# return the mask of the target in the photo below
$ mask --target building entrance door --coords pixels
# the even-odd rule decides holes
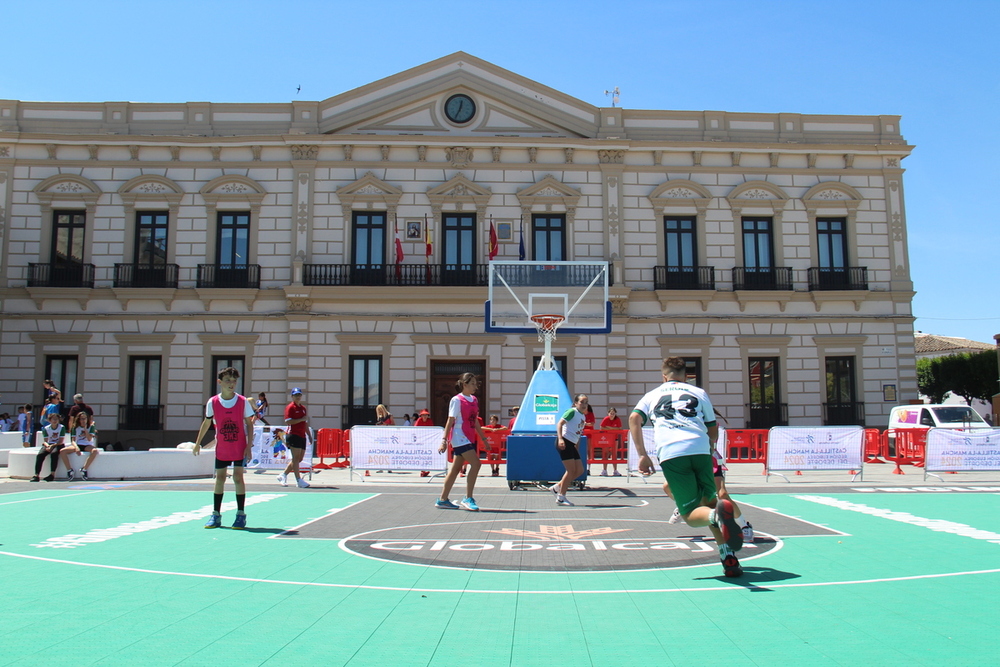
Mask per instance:
[[[457,393],[455,386],[459,376],[467,372],[474,373],[479,381],[479,385],[475,394],[478,398],[480,409],[480,416],[486,423],[487,419],[486,413],[488,402],[488,383],[485,373],[486,361],[431,361],[431,390],[429,411],[435,426],[444,426],[447,420],[450,399]]]

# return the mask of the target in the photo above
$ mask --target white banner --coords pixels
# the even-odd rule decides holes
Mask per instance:
[[[933,428],[928,431],[926,445],[925,471],[973,471],[1000,470],[1000,429],[980,429],[964,431],[951,429]]]
[[[255,469],[284,469],[291,460],[291,453],[284,441],[284,436],[287,432],[287,427],[255,425],[254,429],[251,459],[246,468]],[[307,435],[307,442],[306,451],[299,469],[306,470],[311,469],[314,449],[312,438]]]
[[[445,430],[441,427],[369,426],[355,426],[350,429],[351,463],[352,469],[376,469],[410,471],[442,471],[448,469],[447,452],[438,454],[438,448],[443,438]]]
[[[654,466],[658,466],[659,462],[655,460],[654,429],[649,426],[643,429],[643,437],[645,446],[647,451],[653,460]],[[631,433],[628,434],[628,471],[639,471],[639,458],[633,443]],[[727,436],[725,428],[719,427],[719,435],[716,445],[717,458],[725,464],[725,457]],[[660,472],[658,468],[653,472]]]
[[[832,426],[830,427],[774,427],[770,429],[768,437],[767,470],[861,470],[864,435],[864,429],[859,426]]]

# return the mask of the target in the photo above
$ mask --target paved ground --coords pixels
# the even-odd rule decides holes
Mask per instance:
[[[577,506],[559,507],[544,489],[508,490],[506,479],[486,477],[477,486],[478,513],[433,508],[441,480],[400,473],[360,478],[342,470],[317,473],[309,490],[279,486],[272,472],[249,476],[248,531],[202,529],[211,501],[210,480],[33,484],[0,477],[0,567],[4,604],[0,607],[0,665],[545,665],[568,662],[590,665],[889,665],[994,664],[995,604],[1000,588],[1000,474],[965,473],[925,479],[921,470],[905,467],[906,475],[892,475],[892,465],[866,465],[862,481],[840,472],[764,478],[759,465],[734,465],[728,486],[757,530],[757,540],[741,552],[745,576],[726,580],[705,530],[665,523],[674,505],[651,479],[594,477],[587,490],[570,493]]]

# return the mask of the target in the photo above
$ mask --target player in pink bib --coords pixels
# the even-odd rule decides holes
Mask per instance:
[[[198,433],[193,451],[196,456],[200,454],[202,440],[214,422],[216,432],[215,447],[216,455],[213,512],[205,526],[207,528],[217,528],[221,526],[221,507],[228,467],[232,464],[237,506],[237,514],[233,525],[234,529],[244,529],[246,525],[245,502],[246,494],[244,471],[245,460],[250,459],[253,428],[254,408],[246,398],[235,393],[235,387],[240,376],[238,369],[227,367],[218,374],[220,393],[209,400],[206,406],[206,417]]]

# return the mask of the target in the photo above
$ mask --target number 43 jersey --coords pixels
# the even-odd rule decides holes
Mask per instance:
[[[646,394],[633,409],[642,416],[644,427],[651,422],[654,429],[654,443],[646,443],[647,451],[661,462],[682,456],[711,453],[707,429],[716,423],[714,409],[706,392],[700,388],[683,382],[669,381]]]

